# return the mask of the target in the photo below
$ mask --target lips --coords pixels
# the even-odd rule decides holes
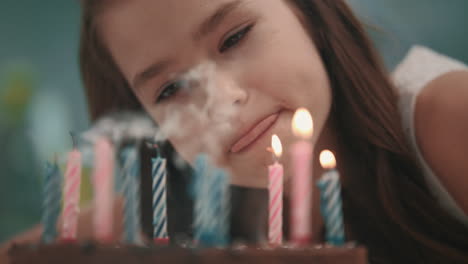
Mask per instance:
[[[233,153],[237,153],[243,150],[252,144],[264,134],[277,120],[279,116],[279,112],[268,116],[259,122],[250,129],[237,140],[232,146],[230,151]]]

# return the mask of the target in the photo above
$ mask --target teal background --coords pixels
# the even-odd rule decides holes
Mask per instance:
[[[85,130],[88,126],[87,111],[78,71],[77,58],[80,11],[78,1],[50,0],[46,1],[28,0],[2,0],[0,4],[0,177],[0,242],[4,241],[19,232],[26,229],[39,222],[41,198],[39,177],[44,161],[55,152],[64,152],[72,146],[67,132]],[[397,0],[348,0],[364,22],[380,30],[370,32],[383,56],[387,65],[391,69],[399,62],[412,44],[422,44],[468,63],[468,37],[465,33],[468,23],[464,17],[468,7],[468,0],[413,0],[409,1]]]

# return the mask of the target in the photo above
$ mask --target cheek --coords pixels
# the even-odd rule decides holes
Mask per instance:
[[[263,61],[262,66],[259,65],[251,68],[254,74],[249,74],[250,78],[248,87],[254,87],[284,107],[293,111],[300,107],[305,107],[313,112],[311,113],[321,120],[325,118],[321,117],[328,114],[331,103],[331,89],[329,83],[328,76],[319,57],[313,55],[305,56],[295,55],[291,54],[288,58],[276,55],[277,56],[270,55],[259,61]],[[309,49],[308,53],[311,53]]]
[[[301,107],[305,107],[310,110],[318,129],[319,130],[328,117],[331,105],[332,95],[332,91],[330,85],[329,78],[324,65],[312,41],[309,42],[290,54],[290,64],[284,64],[283,71],[283,87],[277,87],[284,99],[293,110]]]
[[[331,104],[331,93],[332,93],[328,77],[324,69],[321,65],[321,62],[317,62],[317,65],[308,65],[311,70],[304,72],[299,72],[299,76],[297,77],[298,83],[296,96],[296,100],[304,106],[308,108],[313,111],[323,112],[327,112]]]
[[[291,99],[299,106],[309,109],[313,118],[314,126],[314,141],[316,141],[322,132],[329,117],[332,103],[332,90],[325,69],[321,66],[321,62],[318,62],[314,71],[304,72],[297,78],[299,83],[295,90],[291,92]],[[309,64],[309,68],[315,66]]]
[[[263,44],[254,46],[251,56],[243,56],[238,68],[242,69],[243,83],[244,87],[253,87],[263,93],[271,96],[277,101],[282,102],[292,108],[307,107],[317,98],[328,99],[330,92],[328,78],[323,63],[313,42],[307,34],[302,30],[300,25],[295,23],[290,27],[294,30],[281,30],[278,32],[271,32],[266,29],[259,29],[261,36],[265,39]]]

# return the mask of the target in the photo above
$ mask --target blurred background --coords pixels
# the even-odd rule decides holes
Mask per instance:
[[[0,243],[40,221],[41,205],[40,175],[45,161],[51,158],[54,152],[63,152],[72,147],[68,131],[82,131],[89,127],[85,100],[79,76],[77,53],[78,48],[80,15],[79,0],[49,0],[45,2],[33,0],[2,0],[0,6]],[[468,9],[468,0],[410,0],[348,0],[359,16],[366,24],[378,29],[370,32],[390,71],[401,60],[412,45],[421,44],[468,63],[468,35],[465,30],[468,24],[464,14]]]

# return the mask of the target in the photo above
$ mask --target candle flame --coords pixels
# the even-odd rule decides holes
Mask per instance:
[[[326,169],[334,169],[336,166],[336,160],[334,154],[329,150],[325,150],[321,152],[320,157],[320,162],[323,168]]]
[[[295,136],[300,137],[304,139],[310,139],[313,133],[313,120],[308,110],[304,108],[299,108],[294,115],[292,123],[293,134],[294,132]]]
[[[282,145],[280,140],[278,136],[276,134],[272,136],[272,148],[274,153],[277,158],[281,157],[282,153]]]

